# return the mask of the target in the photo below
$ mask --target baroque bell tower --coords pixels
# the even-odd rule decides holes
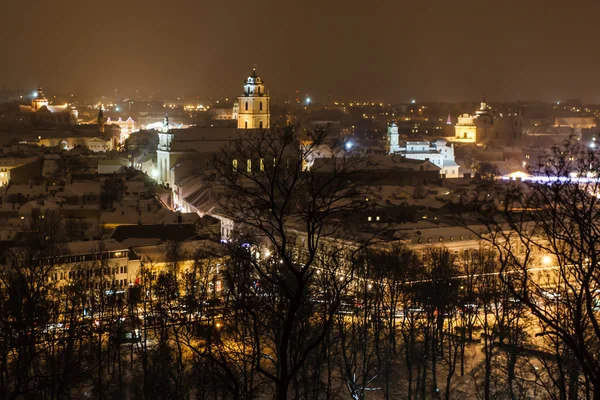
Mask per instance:
[[[238,105],[239,109],[237,117],[238,123],[238,129],[270,129],[270,95],[266,93],[263,81],[256,73],[256,68],[252,73],[244,82],[244,91],[238,98]]]
[[[32,108],[36,111],[43,107],[46,107],[50,104],[44,94],[42,87],[39,85],[36,93],[34,98],[33,99],[31,104]]]

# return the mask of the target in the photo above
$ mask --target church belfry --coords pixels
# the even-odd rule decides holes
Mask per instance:
[[[392,154],[398,152],[400,148],[399,143],[399,132],[397,124],[394,122],[388,126],[387,139],[387,150],[388,154]]]
[[[37,91],[37,92],[33,100],[31,105],[34,110],[37,111],[42,107],[45,106],[47,107],[49,103],[45,96],[44,95],[41,85],[39,85]]]
[[[256,73],[255,68],[252,73],[244,82],[244,91],[238,98],[238,105],[239,109],[237,117],[238,123],[238,129],[266,129],[270,128],[270,96],[266,93],[263,81]]]
[[[157,163],[158,171],[157,181],[163,183],[172,183],[171,180],[170,172],[172,165],[172,156],[171,147],[175,136],[170,128],[168,116],[165,116],[162,127],[158,134],[159,140],[157,151]]]

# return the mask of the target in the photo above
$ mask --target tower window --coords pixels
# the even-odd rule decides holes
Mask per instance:
[[[251,172],[252,170],[252,164],[251,159],[248,159],[247,162],[247,172]]]
[[[245,129],[249,128],[248,127],[248,123],[249,122],[245,121]]]
[[[260,171],[264,171],[264,158],[261,158],[260,161]]]
[[[238,165],[237,159],[234,159],[232,162],[232,168],[234,172],[237,171]]]
[[[263,111],[261,110],[263,110],[263,105],[262,100],[259,104],[259,110]]]
[[[246,100],[245,105],[245,109],[247,112],[248,108],[248,103]]]
[[[261,119],[259,122],[259,128],[261,128],[262,130],[263,126],[263,122]]]

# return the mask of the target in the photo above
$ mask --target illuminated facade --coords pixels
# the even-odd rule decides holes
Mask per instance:
[[[397,123],[393,123],[388,126],[387,141],[387,152],[390,154],[396,153],[400,150],[399,143],[399,135]]]
[[[112,121],[110,117],[106,120],[106,124],[109,125],[113,124],[119,126],[121,130],[120,139],[119,139],[121,144],[124,144],[131,134],[136,131],[135,122],[130,116],[127,120],[123,120],[120,116],[117,120],[113,120]]]
[[[42,87],[38,86],[37,92],[32,100],[30,105],[19,105],[19,110],[22,115],[32,123],[36,123],[56,125],[77,125],[78,111],[67,104],[59,105],[49,105],[49,101],[45,96]]]
[[[238,124],[238,129],[270,129],[270,97],[266,91],[262,79],[257,75],[254,69],[252,75],[248,77],[244,83],[244,92],[238,98],[238,112],[237,116]]]
[[[47,99],[44,95],[43,90],[41,86],[38,86],[36,97],[32,100],[31,106],[34,111],[39,111],[42,107],[46,107],[50,104],[49,103]]]
[[[159,132],[159,141],[157,149],[157,160],[156,171],[153,171],[152,176],[160,183],[173,187],[174,181],[172,168],[185,153],[180,151],[175,151],[171,148],[175,138],[175,135],[172,131],[167,117],[164,118],[162,129]]]
[[[419,160],[423,161],[428,160],[435,165],[440,168],[440,175],[449,178],[459,178],[459,165],[455,162],[454,145],[441,138],[432,142],[422,141],[408,141],[400,144],[398,137],[398,126],[393,122],[388,128],[387,141],[387,150],[388,154],[398,154],[408,159]]]
[[[475,115],[463,114],[458,117],[458,122],[455,126],[455,135],[453,139],[454,142],[471,143],[478,143],[484,138],[491,136],[493,130],[494,118],[491,113],[491,111],[484,99],[480,105],[480,109],[476,111]]]

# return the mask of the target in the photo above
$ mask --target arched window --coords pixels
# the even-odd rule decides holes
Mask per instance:
[[[232,168],[234,172],[237,171],[238,165],[237,159],[234,159],[232,162]]]
[[[261,119],[259,122],[259,128],[262,129],[263,127],[263,122]]]
[[[245,105],[245,109],[247,112],[248,108],[248,103],[246,100]]]
[[[245,129],[249,128],[248,127],[248,123],[249,122],[245,121]]]
[[[263,110],[263,105],[262,100],[259,104],[259,110],[263,111],[261,110]]]
[[[252,170],[252,164],[251,159],[247,159],[247,172],[251,172]]]
[[[261,158],[260,161],[260,171],[264,171],[264,158]]]

